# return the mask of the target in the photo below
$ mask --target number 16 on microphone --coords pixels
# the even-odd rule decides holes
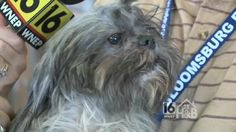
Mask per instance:
[[[51,37],[70,20],[73,16],[72,12],[68,9],[61,3],[57,0],[0,0],[0,11],[6,19],[7,20],[9,24],[15,32],[32,46],[37,49],[39,48]]]

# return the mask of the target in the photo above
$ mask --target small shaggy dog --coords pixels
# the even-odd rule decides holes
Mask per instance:
[[[155,119],[155,113],[159,112],[162,105],[162,101],[170,91],[175,82],[179,67],[180,61],[180,56],[176,47],[168,41],[162,40],[159,33],[158,24],[151,21],[150,15],[146,15],[137,7],[132,4],[133,0],[121,0],[119,4],[100,7],[78,17],[72,20],[48,42],[49,48],[43,57],[41,62],[37,66],[33,76],[30,94],[27,104],[17,116],[14,121],[10,131],[15,132],[97,132],[158,132],[158,125]]]

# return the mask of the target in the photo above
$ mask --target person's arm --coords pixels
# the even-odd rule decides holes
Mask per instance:
[[[24,42],[21,38],[17,36],[17,34],[12,31],[10,27],[7,27],[7,24],[5,20],[1,14],[0,15],[0,125],[3,127],[7,127],[7,126],[12,118],[13,118],[14,114],[13,109],[12,111],[11,106],[6,98],[11,90],[14,84],[18,79],[26,67],[26,63],[27,49]]]

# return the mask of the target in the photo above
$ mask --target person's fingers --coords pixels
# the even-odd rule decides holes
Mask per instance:
[[[22,71],[22,67],[23,67],[25,66],[20,66],[24,63],[26,63],[21,61],[21,60],[27,56],[24,54],[20,54],[14,50],[13,49],[10,45],[5,42],[1,40],[0,41],[0,56],[4,58],[9,63],[14,66],[15,69],[16,67],[17,72],[18,72]]]
[[[19,77],[26,68],[26,55],[24,54],[20,54],[15,51],[10,45],[5,42],[1,40],[0,41],[0,58],[2,58],[0,61],[1,68],[2,67],[8,64],[8,69],[5,76],[0,78],[0,95],[2,95],[3,96],[8,94],[11,89],[12,84],[14,84],[14,83]]]
[[[0,96],[8,95],[9,91],[10,91],[12,86],[17,80],[21,74],[22,74],[26,67],[26,62],[27,50],[26,46],[24,42],[16,33],[12,31],[9,27],[5,26],[6,24],[4,19],[3,16],[0,15],[0,68],[6,68],[6,71],[4,76],[0,78]]]
[[[7,27],[0,27],[0,40],[2,40],[6,42],[16,51],[21,54],[26,54],[26,46],[23,40],[15,33]]]
[[[7,21],[6,23],[4,16],[3,18],[2,14],[0,14],[0,28],[2,26],[6,26],[7,25]]]
[[[5,42],[1,40],[0,41],[0,57],[1,57],[6,61],[8,62],[5,62],[10,64],[9,68],[13,68],[11,69],[15,71],[14,72],[21,74],[25,69],[26,65],[26,54],[20,54],[18,53],[14,50],[13,49],[10,45]]]
[[[15,115],[15,114],[10,104],[7,99],[4,98],[0,96],[0,110],[4,112],[12,119]]]
[[[2,111],[0,111],[0,125],[5,128],[7,128],[10,123],[10,119],[8,115],[4,112]]]

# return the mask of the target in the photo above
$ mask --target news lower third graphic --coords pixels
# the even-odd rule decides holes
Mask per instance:
[[[172,103],[164,102],[163,104],[163,108],[164,118],[173,119],[196,119],[198,116],[196,107],[194,103],[187,99],[186,98],[183,102],[179,103],[178,104],[174,102]]]

